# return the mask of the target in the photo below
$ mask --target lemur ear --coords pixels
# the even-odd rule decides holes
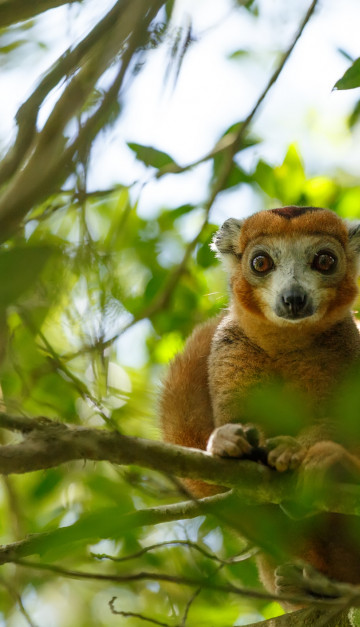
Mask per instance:
[[[218,253],[218,256],[228,255],[232,255],[236,256],[240,255],[239,240],[240,231],[244,221],[233,218],[228,218],[215,235],[210,248]]]
[[[348,230],[349,242],[349,247],[355,254],[360,255],[360,220],[344,220]]]

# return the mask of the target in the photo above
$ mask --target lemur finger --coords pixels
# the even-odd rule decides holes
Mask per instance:
[[[283,451],[280,455],[276,455],[277,448],[268,457],[269,464],[275,467],[279,472],[283,472],[289,469],[292,455],[292,452],[288,450]]]
[[[208,452],[214,455],[236,457],[241,457],[247,454],[251,451],[251,446],[244,436],[241,426],[229,423],[214,430],[209,439],[207,447]]]
[[[244,433],[247,440],[251,445],[251,446],[255,448],[259,446],[260,440],[260,436],[259,432],[257,428],[251,425],[247,427],[244,427]]]
[[[250,445],[245,439],[238,435],[235,440],[226,439],[222,439],[219,441],[214,442],[214,444],[212,452],[218,455],[222,456],[237,457],[241,457],[249,453],[251,449]]]

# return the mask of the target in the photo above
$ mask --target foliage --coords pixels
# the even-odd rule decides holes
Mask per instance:
[[[212,222],[211,211],[216,200],[233,191],[250,190],[264,207],[299,204],[329,207],[343,217],[360,218],[360,186],[357,179],[339,173],[308,175],[297,145],[290,145],[281,163],[271,163],[261,154],[261,139],[251,136],[251,122],[286,62],[286,53],[248,117],[224,131],[212,150],[197,162],[183,166],[158,147],[129,142],[138,170],[152,181],[174,176],[181,181],[205,162],[211,163],[207,197],[202,203],[161,206],[149,217],[139,210],[138,186],[117,182],[111,189],[88,191],[88,167],[92,150],[103,131],[114,133],[117,119],[123,114],[127,88],[138,76],[152,49],[170,44],[177,75],[181,70],[193,41],[188,29],[185,43],[170,26],[174,1],[118,1],[81,41],[73,44],[40,78],[37,87],[17,112],[17,137],[0,164],[0,219],[2,247],[0,254],[0,299],[2,412],[14,415],[49,418],[86,427],[98,427],[154,440],[159,438],[155,397],[165,365],[182,346],[195,325],[221,311],[227,302],[225,278],[209,246],[218,225]],[[215,513],[153,526],[123,524],[133,512],[186,499],[175,479],[152,470],[80,461],[42,471],[2,477],[0,500],[2,544],[7,545],[33,534],[47,534],[32,562],[4,563],[0,583],[0,623],[8,625],[100,626],[153,624],[175,627],[241,625],[282,615],[284,610],[272,599],[260,594],[251,542],[234,534]],[[10,65],[20,59],[26,31],[36,27],[35,15],[68,2],[39,2],[29,11],[28,1],[2,2],[4,16],[0,54]],[[339,411],[351,415],[349,439],[356,427],[359,403],[354,378],[337,401]],[[253,411],[275,412],[285,419],[291,400],[280,400],[273,389],[254,399]],[[358,59],[335,87],[343,90],[359,86]],[[255,20],[259,12],[258,3],[237,1],[233,11],[245,11]],[[194,581],[197,585],[176,585],[159,577],[164,573]],[[252,164],[245,167],[238,157],[244,150],[254,150]],[[229,585],[256,591],[252,596],[229,594]],[[132,580],[128,574],[151,570],[154,579]],[[265,539],[273,521],[264,517],[259,534]],[[72,571],[91,572],[100,578],[87,580]],[[231,56],[244,64],[248,55],[236,50]],[[2,431],[2,445],[12,441],[7,431]],[[138,367],[129,366],[129,357],[136,356]],[[277,528],[277,539],[280,544],[283,530]],[[110,579],[114,574],[124,582]]]

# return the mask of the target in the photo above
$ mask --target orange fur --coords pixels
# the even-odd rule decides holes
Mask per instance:
[[[360,474],[359,442],[341,442],[341,431],[329,416],[324,421],[324,413],[337,385],[342,381],[348,370],[360,357],[360,337],[350,310],[357,293],[356,276],[357,254],[350,245],[348,231],[344,222],[331,211],[314,208],[289,207],[276,210],[260,212],[247,219],[239,226],[237,239],[232,241],[237,228],[232,226],[230,235],[221,252],[233,257],[231,279],[231,303],[228,313],[197,328],[188,341],[183,353],[174,359],[164,385],[161,403],[162,426],[165,441],[205,449],[213,428],[233,422],[246,423],[246,397],[255,385],[276,379],[283,382],[284,387],[296,390],[305,396],[312,410],[313,424],[298,433],[297,440],[303,452],[302,465],[309,468],[341,462]],[[315,320],[310,316],[293,324],[277,323],[267,317],[262,302],[262,287],[253,285],[246,277],[246,256],[248,247],[255,242],[275,237],[289,243],[304,235],[334,239],[343,250],[345,267],[342,275],[324,290],[323,315]],[[289,530],[294,555],[301,557],[332,578],[360,584],[360,546],[355,546],[348,533],[349,517],[337,515],[322,515],[318,517],[315,531],[298,540],[296,523],[287,519],[281,511],[277,514]],[[261,578],[269,590],[274,588],[273,563],[263,555],[260,566]],[[200,482],[189,484],[199,496],[214,492],[214,488]],[[272,427],[266,424],[266,439],[278,435],[276,423]],[[332,442],[335,433],[340,444]]]
[[[315,208],[311,211],[307,211],[300,215],[289,220],[278,214],[275,210],[258,212],[246,220],[240,234],[240,248],[242,253],[248,243],[258,237],[279,235],[282,237],[287,237],[297,235],[324,233],[332,236],[338,239],[342,245],[346,245],[348,238],[346,227],[342,221],[332,212],[328,210]]]

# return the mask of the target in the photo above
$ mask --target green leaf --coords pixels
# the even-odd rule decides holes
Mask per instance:
[[[348,125],[351,130],[355,125],[356,125],[360,118],[360,100],[358,100],[355,105],[348,119]]]
[[[241,59],[249,54],[249,51],[244,49],[239,49],[230,54],[227,58],[230,60],[237,60]]]
[[[186,204],[179,207],[172,209],[167,209],[162,211],[158,218],[158,222],[160,227],[162,231],[165,231],[174,228],[174,221],[183,216],[188,214],[192,211],[197,209],[196,205]]]
[[[217,263],[216,257],[214,253],[210,247],[211,242],[217,229],[216,225],[208,224],[205,230],[197,248],[196,257],[197,264],[203,268],[207,268]]]
[[[20,297],[33,286],[44,266],[55,252],[54,248],[44,245],[37,246],[20,246],[7,250],[0,251],[0,282],[1,286],[0,295],[0,306],[6,306],[17,301]]]
[[[254,175],[254,179],[265,193],[272,197],[276,196],[276,185],[274,169],[272,167],[262,160],[259,160]]]
[[[18,40],[13,42],[10,44],[0,47],[0,55],[5,55],[22,46],[23,45],[28,43],[28,41],[23,39],[22,40]]]
[[[342,78],[337,81],[333,89],[339,90],[343,90],[352,89],[360,86],[360,57],[354,61],[354,63],[348,69],[342,77]]]
[[[153,167],[159,169],[169,165],[177,165],[171,156],[164,152],[150,146],[146,146],[132,142],[129,142],[128,145],[130,149],[134,151],[138,159],[144,163],[147,166]]]
[[[248,183],[251,179],[243,169],[238,165],[234,162],[228,175],[223,185],[222,189],[227,189],[241,184],[242,183]],[[225,163],[226,165],[226,153],[220,153],[215,156],[213,162],[213,180],[216,181],[218,177],[222,175],[222,169]]]
[[[69,553],[69,546],[75,543],[79,543],[83,545],[104,538],[120,538],[129,531],[133,529],[133,518],[127,516],[133,509],[131,500],[124,491],[120,493],[119,504],[115,507],[111,507],[99,508],[97,511],[83,514],[74,524],[52,530],[38,536],[33,536],[24,548],[24,554],[32,554],[32,552],[42,555],[49,553],[53,559],[65,556]]]

